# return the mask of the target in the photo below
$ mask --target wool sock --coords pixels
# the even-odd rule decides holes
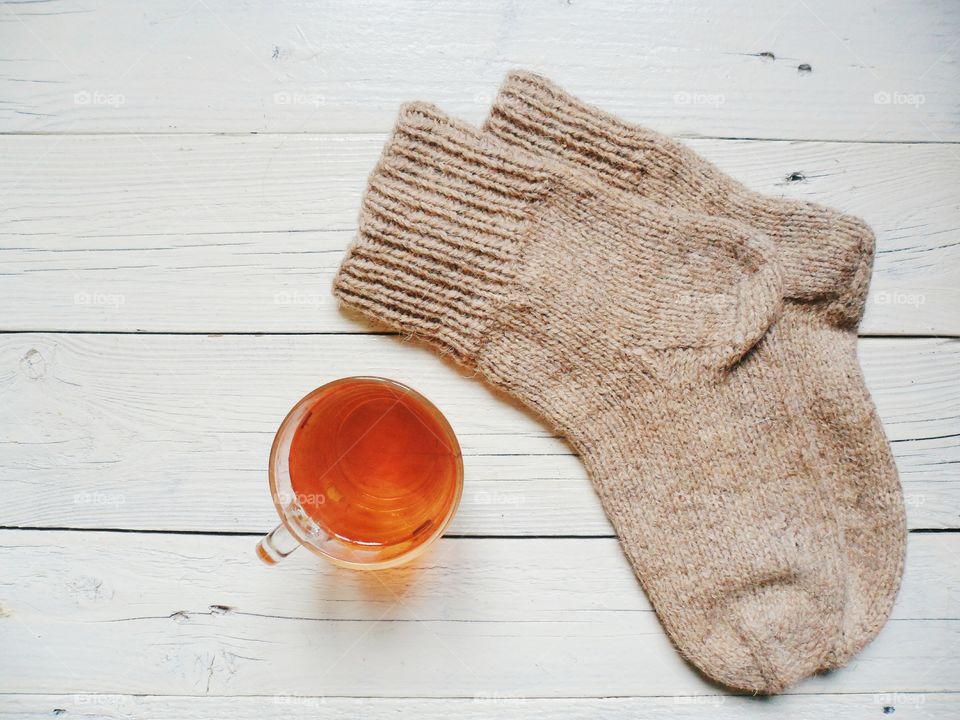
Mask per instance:
[[[676,207],[741,222],[768,236],[775,243],[783,269],[785,308],[770,334],[769,343],[780,343],[776,371],[785,374],[786,385],[797,390],[793,398],[810,428],[811,440],[818,446],[843,533],[847,572],[843,630],[830,665],[843,666],[879,632],[891,611],[902,573],[906,539],[904,504],[897,471],[879,419],[863,379],[856,354],[856,332],[867,296],[875,238],[863,221],[811,203],[768,198],[745,188],[683,145],[663,135],[628,123],[582,102],[540,76],[517,71],[506,78],[484,129],[493,138],[600,178],[606,184],[668,207]]]
[[[634,569],[670,637],[684,656],[715,681],[753,692],[774,693],[820,668],[838,633],[843,599],[838,526],[819,488],[818,466],[808,456],[806,430],[796,423],[781,386],[750,355],[782,309],[781,269],[770,241],[738,223],[661,207],[571,171],[560,175],[533,156],[488,140],[427,104],[405,105],[364,196],[358,235],[334,280],[337,298],[404,333],[427,340],[540,414],[577,449]]]

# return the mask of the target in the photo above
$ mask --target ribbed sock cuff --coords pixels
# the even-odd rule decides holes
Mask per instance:
[[[747,224],[768,235],[778,247],[784,269],[785,292],[790,298],[819,306],[830,321],[843,326],[855,326],[863,315],[874,251],[874,235],[861,219],[812,203],[770,198],[750,190],[677,141],[647,128],[630,123],[578,99],[549,80],[533,73],[516,71],[506,76],[483,129],[493,138],[534,155],[554,160],[600,177],[607,184],[659,204],[727,218]]]
[[[343,302],[365,311],[404,333],[429,339],[468,364],[475,356],[489,319],[490,308],[496,305],[510,281],[531,202],[542,196],[548,178],[536,161],[519,152],[501,153],[496,142],[482,139],[477,130],[450,118],[429,104],[417,103],[403,105],[395,128],[379,162],[370,177],[361,212],[358,237],[348,251],[334,283],[334,294]]]
[[[644,180],[642,154],[645,148],[674,143],[669,138],[641,127],[628,124],[611,114],[583,102],[544,77],[529,72],[515,71],[508,74],[502,84],[482,130],[509,145],[592,172],[614,187],[636,193],[638,183]],[[678,145],[678,151],[686,151]]]

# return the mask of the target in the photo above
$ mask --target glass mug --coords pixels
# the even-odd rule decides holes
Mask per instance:
[[[300,400],[287,415],[276,433],[269,459],[269,484],[274,503],[282,522],[257,544],[257,554],[266,564],[275,564],[301,545],[340,566],[371,570],[396,566],[415,558],[443,533],[455,513],[462,494],[463,470],[460,446],[447,420],[429,400],[401,383],[378,377],[348,377],[323,385]]]

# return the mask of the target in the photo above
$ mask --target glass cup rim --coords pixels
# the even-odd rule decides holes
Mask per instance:
[[[462,495],[464,480],[462,450],[455,432],[446,417],[433,402],[412,387],[394,379],[371,375],[339,377],[316,388],[305,395],[292,406],[277,429],[271,447],[268,463],[269,484],[272,501],[283,525],[301,546],[337,565],[348,568],[366,570],[382,569],[399,565],[412,560],[433,544],[445,531],[456,514]],[[301,532],[289,519],[279,499],[275,469],[279,448],[283,437],[298,410],[317,396],[345,383],[367,381],[390,386],[407,396],[419,401],[433,414],[456,454],[455,496],[446,516],[433,533],[416,547],[393,558],[379,562],[356,562],[334,557],[303,537]]]

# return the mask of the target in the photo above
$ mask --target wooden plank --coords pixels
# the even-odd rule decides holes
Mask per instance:
[[[0,638],[6,651],[0,658],[0,692],[225,695],[300,695],[453,697],[543,697],[716,695],[718,690],[686,665],[667,639],[614,539],[444,539],[416,565],[372,575],[337,569],[302,551],[275,568],[264,566],[254,557],[251,538],[34,531],[0,531]],[[848,668],[801,682],[792,693],[855,693],[960,691],[958,595],[960,591],[960,535],[911,535],[904,585],[887,628]]]
[[[44,330],[211,332],[358,332],[367,327],[338,311],[330,295],[331,279],[352,236],[366,176],[381,150],[385,136],[90,136],[86,137],[0,136],[0,152],[6,161],[0,169],[0,290],[17,301],[6,306],[0,330]],[[878,235],[878,254],[863,334],[960,335],[960,221],[954,189],[960,170],[960,153],[951,146],[765,142],[697,140],[690,145],[759,192],[834,205],[867,218]]]
[[[206,720],[213,718],[256,720],[280,714],[291,720],[315,720],[319,712],[331,720],[353,720],[360,715],[367,720],[445,720],[454,717],[464,720],[480,720],[496,716],[534,720],[634,720],[641,717],[650,720],[740,720],[747,715],[760,720],[779,720],[784,717],[810,719],[829,717],[839,720],[875,720],[879,715],[896,713],[897,720],[954,720],[960,710],[960,697],[953,693],[889,693],[838,695],[782,695],[771,699],[721,695],[626,698],[510,698],[485,695],[460,699],[434,698],[348,698],[278,695],[259,697],[154,696],[103,694],[47,695],[16,694],[1,697],[0,716],[3,720],[24,720],[66,713],[120,720]]]
[[[307,391],[337,377],[359,373],[392,377],[416,387],[437,403],[457,432],[465,452],[466,490],[451,533],[470,535],[608,535],[612,532],[578,459],[534,417],[422,347],[387,336],[222,336],[11,334],[0,336],[0,390],[3,406],[0,463],[0,525],[21,526],[265,532],[277,522],[268,492],[265,471],[272,435],[289,408]],[[911,528],[959,528],[960,481],[953,470],[960,458],[960,340],[863,339],[860,346],[861,362],[900,467]]]
[[[428,4],[382,0],[332,4],[298,0],[278,9],[269,3],[231,3],[227,0],[165,0],[141,7],[115,0],[90,5],[74,0],[5,3],[2,28],[4,104],[0,104],[0,130],[23,132],[302,132],[386,131],[400,102],[425,98],[479,122],[507,69],[520,66],[544,72],[590,101],[673,134],[776,138],[921,141],[960,140],[953,42],[960,33],[960,13],[954,2],[858,0],[854,2],[746,0],[734,6],[711,7],[697,0],[622,5],[611,0],[565,3],[546,0],[528,3],[437,0]]]

